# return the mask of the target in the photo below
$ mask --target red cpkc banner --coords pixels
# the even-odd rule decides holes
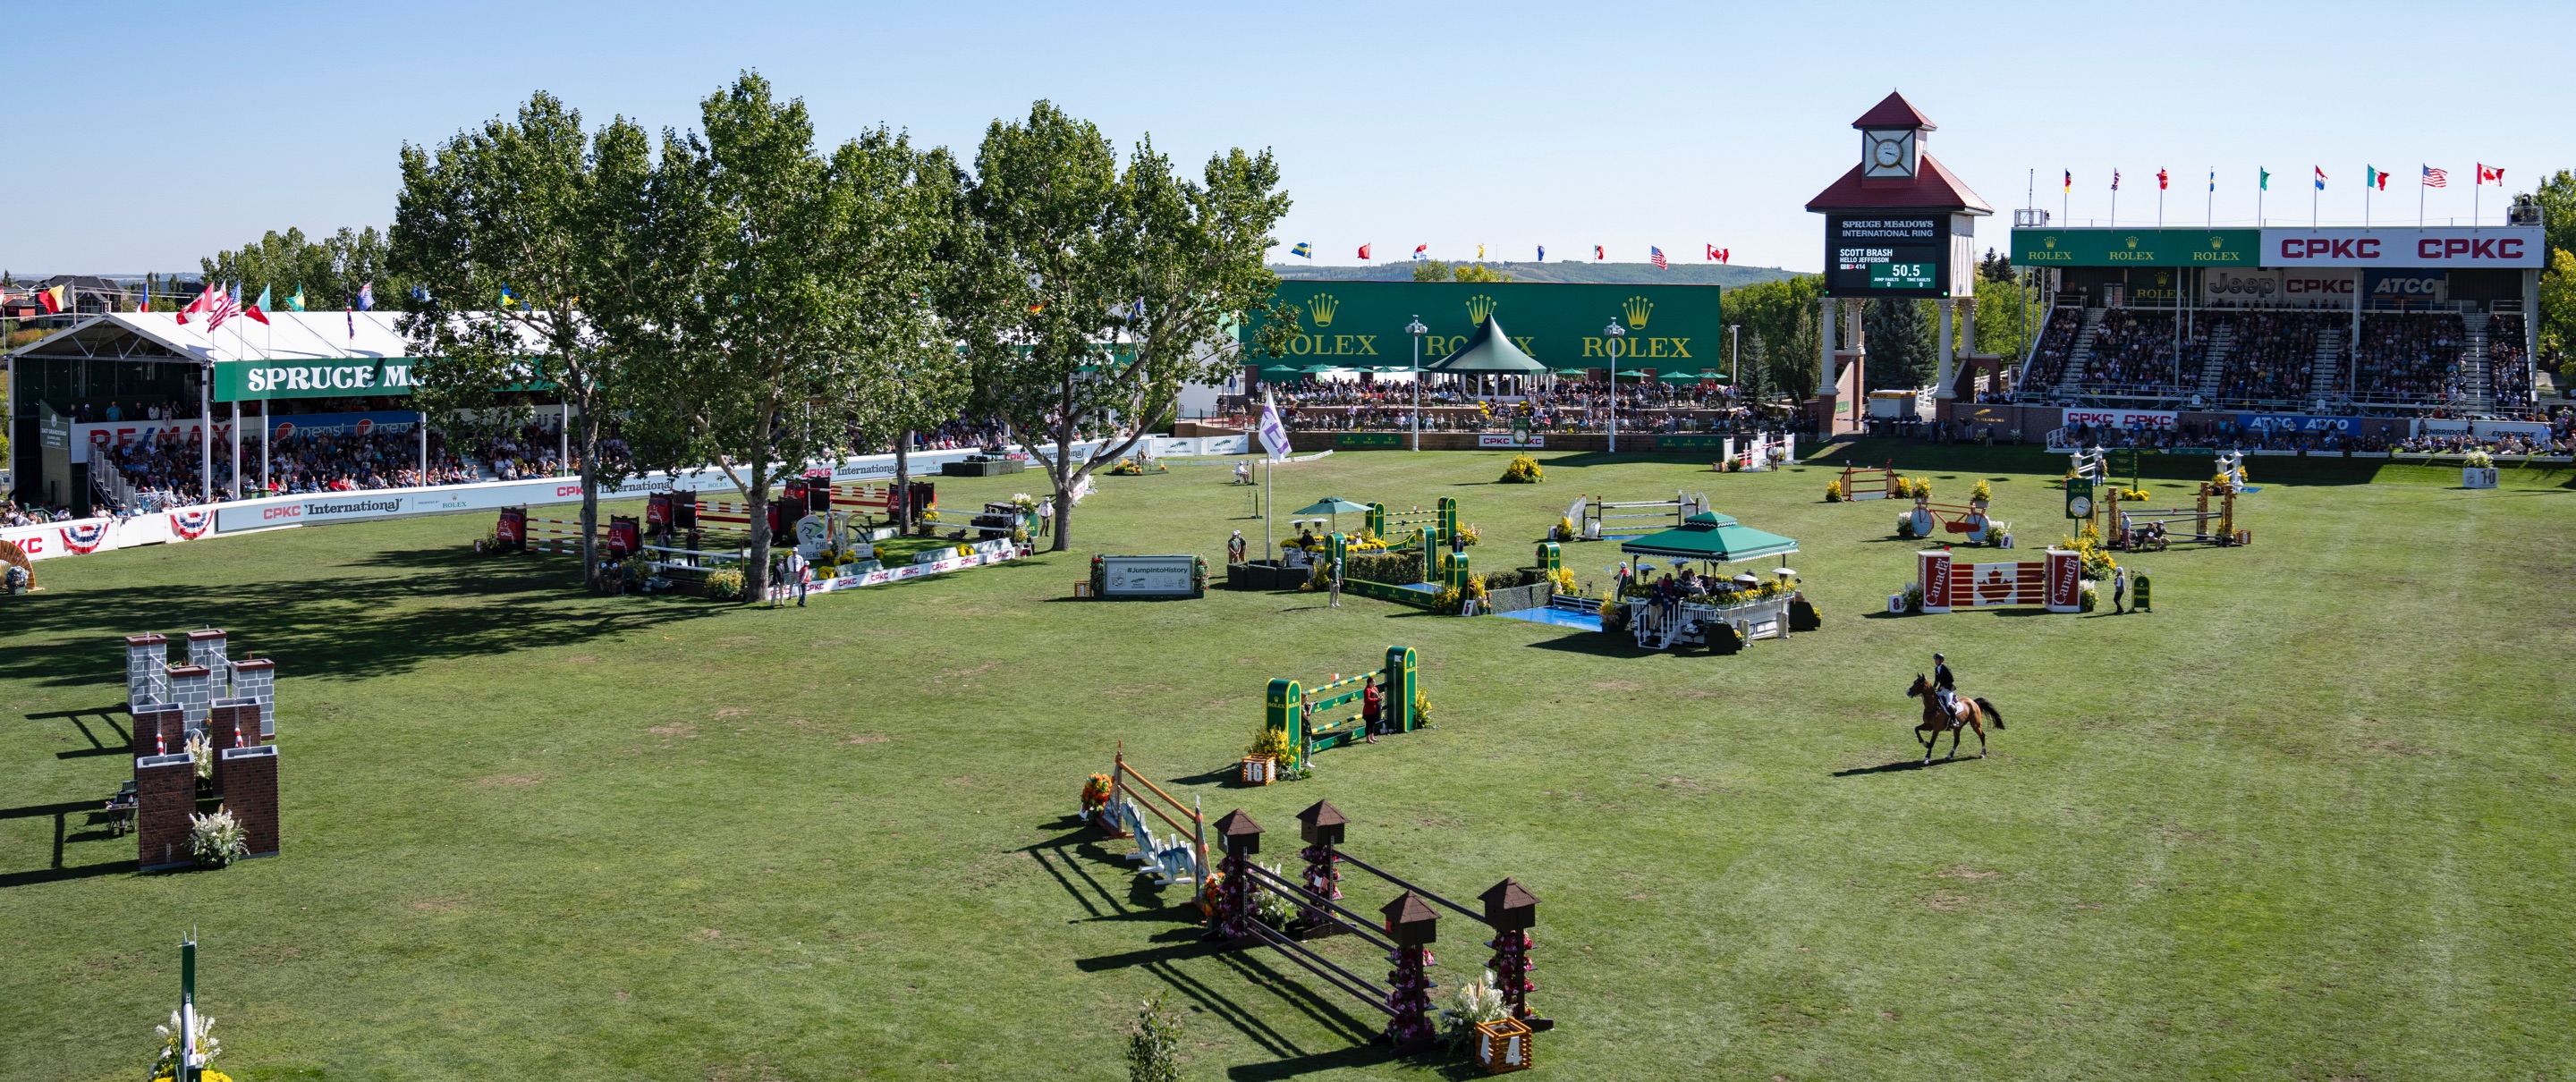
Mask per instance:
[[[2260,264],[2266,267],[2453,267],[2536,268],[2545,266],[2544,230],[2537,226],[2482,227],[2262,229]]]

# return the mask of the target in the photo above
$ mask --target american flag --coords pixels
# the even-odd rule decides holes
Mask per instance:
[[[218,330],[226,320],[243,314],[236,294],[239,287],[229,290],[219,287],[209,290],[214,295],[208,310],[208,334]]]
[[[2422,170],[2422,183],[2424,187],[2442,188],[2447,186],[2447,174],[2445,170],[2424,166]]]
[[[1650,262],[1659,269],[1668,269],[1667,259],[1658,246],[1650,246]]]

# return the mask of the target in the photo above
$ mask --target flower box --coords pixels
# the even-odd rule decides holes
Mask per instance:
[[[1256,785],[1268,785],[1278,780],[1278,765],[1276,757],[1271,755],[1249,755],[1242,760],[1242,778],[1245,783]]]
[[[1533,1031],[1528,1025],[1516,1019],[1506,1018],[1494,1021],[1479,1023],[1474,1027],[1476,1035],[1475,1057],[1489,1075],[1528,1069],[1533,1066],[1531,1040]]]
[[[2462,468],[2463,486],[2470,489],[2491,489],[2499,486],[2499,468],[2490,466],[2486,467],[2467,466]]]

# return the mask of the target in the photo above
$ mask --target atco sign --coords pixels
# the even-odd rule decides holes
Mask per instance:
[[[2544,265],[2545,245],[2541,226],[2506,226],[2494,227],[2263,229],[2261,263],[2268,267],[2451,267],[2537,268]]]

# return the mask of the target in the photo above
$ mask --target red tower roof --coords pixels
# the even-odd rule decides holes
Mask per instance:
[[[1913,210],[1993,214],[1993,208],[1928,153],[1920,154],[1915,178],[1864,178],[1862,166],[1856,165],[1824,191],[1807,202],[1804,209],[1817,213],[1860,210]]]
[[[1856,129],[1920,128],[1926,130],[1935,130],[1938,126],[1922,114],[1897,92],[1893,92],[1850,125]]]

